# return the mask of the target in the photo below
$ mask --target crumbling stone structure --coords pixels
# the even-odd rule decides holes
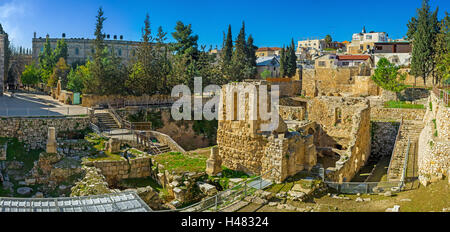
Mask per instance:
[[[360,66],[362,67],[340,67],[336,68],[332,67],[324,68],[306,69],[302,70],[302,94],[308,97],[327,96],[342,96],[346,97],[355,96],[357,97],[362,96],[380,95],[380,88],[371,80],[370,76],[371,74],[370,67]]]
[[[310,120],[318,124],[320,128],[314,135],[316,145],[320,151],[331,151],[339,155],[340,159],[336,162],[334,167],[326,167],[326,173],[328,178],[334,181],[345,182],[350,181],[353,177],[366,162],[369,158],[370,152],[371,137],[370,132],[370,105],[369,101],[363,98],[322,97],[318,97],[311,100],[308,104],[308,115]],[[322,153],[321,156],[327,155]]]
[[[250,118],[251,107],[258,112],[262,102],[255,104],[249,100],[259,98],[259,90],[264,82],[258,83],[235,83],[226,85],[222,87],[221,103],[219,107],[219,123],[217,135],[217,139],[219,154],[225,166],[232,169],[260,175],[268,173],[262,177],[278,181],[282,181],[288,177],[294,175],[300,171],[312,168],[317,163],[316,151],[313,141],[312,135],[303,135],[297,132],[289,132],[286,124],[278,113],[278,109],[276,109],[279,119],[278,128],[267,132],[261,130],[261,125],[269,123],[267,120],[263,120],[259,114],[254,118]],[[254,85],[257,91],[238,91],[239,87],[243,88],[252,87],[248,85]],[[237,116],[240,111],[246,117],[242,120],[237,120]],[[231,106],[232,115],[227,115],[227,108]],[[229,93],[233,102],[228,102],[226,97]],[[268,98],[267,105],[271,105]]]

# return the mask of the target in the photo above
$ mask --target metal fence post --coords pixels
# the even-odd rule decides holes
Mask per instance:
[[[248,196],[247,195],[247,182],[245,182],[244,185],[244,197]]]
[[[218,193],[215,198],[215,210],[217,213],[218,207]]]

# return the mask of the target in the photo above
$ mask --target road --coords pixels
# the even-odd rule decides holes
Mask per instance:
[[[15,93],[14,97],[10,97],[9,92],[3,96],[0,96],[0,116],[15,117],[25,117],[48,116],[61,116],[88,115],[88,108],[76,105],[66,105],[61,103],[46,95],[35,94],[27,93]]]

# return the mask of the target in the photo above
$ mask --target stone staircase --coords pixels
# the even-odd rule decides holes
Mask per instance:
[[[113,117],[108,113],[96,113],[95,116],[98,120],[101,128],[103,132],[103,130],[110,130],[119,129],[119,127]]]
[[[166,145],[154,144],[149,147],[150,154],[155,155],[167,153],[173,151]]]
[[[411,154],[416,149],[416,145],[420,134],[424,126],[422,121],[404,121],[400,129],[399,137],[395,144],[394,151],[392,155],[387,176],[389,181],[400,181],[402,177],[403,170],[406,157],[407,154]],[[409,153],[408,150],[408,140],[410,142]]]

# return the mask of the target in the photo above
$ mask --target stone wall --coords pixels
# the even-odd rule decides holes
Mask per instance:
[[[279,113],[283,120],[298,120],[300,121],[305,119],[306,110],[305,107],[286,106],[279,106]]]
[[[354,96],[378,94],[378,90],[370,78],[370,69],[359,67],[346,67],[344,68],[326,68],[306,69],[302,70],[302,94],[309,97],[322,96]]]
[[[78,118],[0,118],[0,137],[16,137],[19,141],[24,142],[28,149],[45,149],[47,140],[48,128],[51,127],[55,127],[57,132],[61,131],[76,130],[83,130],[89,127],[89,117],[80,117]]]
[[[150,156],[146,157],[135,158],[128,160],[124,158],[120,160],[106,160],[90,161],[84,160],[83,164],[90,167],[95,167],[101,170],[101,173],[106,177],[106,181],[110,184],[114,184],[123,179],[136,178],[142,178],[151,176],[151,160]]]
[[[381,90],[376,84],[377,83],[373,82],[370,76],[356,76],[355,79],[355,83],[353,89],[353,96],[377,96],[380,94]]]
[[[418,147],[418,156],[419,178],[420,182],[425,185],[429,183],[442,178],[442,176],[449,176],[450,174],[450,108],[448,107],[432,93],[428,100],[431,102],[432,109],[430,109],[430,104],[427,104],[427,108],[425,116],[423,120],[425,126],[419,137]],[[432,121],[435,120],[436,124]]]
[[[3,144],[0,143],[0,161],[2,161],[6,160],[7,156],[7,143]]]
[[[372,137],[371,146],[371,155],[375,158],[387,157],[391,156],[393,151],[400,124],[399,122],[380,122],[374,121],[370,123],[372,127],[371,130]]]
[[[403,116],[404,121],[405,120],[422,120],[425,114],[426,110],[424,109],[417,109],[395,108],[385,108],[381,106],[376,106],[378,107],[372,107],[371,110],[371,120],[385,120],[400,121]]]

